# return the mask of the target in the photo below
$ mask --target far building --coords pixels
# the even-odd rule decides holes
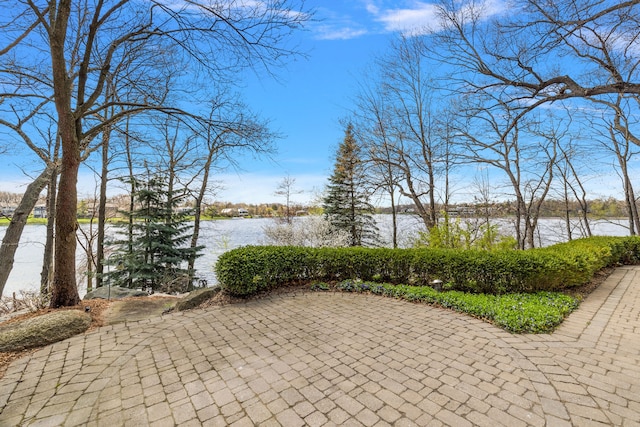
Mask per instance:
[[[47,209],[45,205],[39,205],[34,207],[33,212],[33,217],[36,218],[47,218]]]

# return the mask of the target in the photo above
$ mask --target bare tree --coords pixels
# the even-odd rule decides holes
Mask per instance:
[[[437,223],[436,188],[437,165],[444,158],[439,139],[435,132],[434,110],[432,103],[434,89],[429,75],[424,68],[424,39],[403,36],[392,44],[390,56],[379,60],[378,65],[382,71],[384,93],[388,100],[388,105],[391,109],[391,130],[401,142],[403,152],[398,155],[399,164],[405,173],[407,185],[400,190],[402,194],[412,199],[421,213],[427,229],[433,227]],[[422,201],[423,197],[427,198],[426,207]]]
[[[236,150],[248,150],[258,154],[267,153],[271,150],[271,142],[276,135],[267,130],[267,125],[247,110],[246,106],[240,102],[234,101],[223,92],[210,105],[209,119],[205,124],[205,129],[198,135],[201,141],[199,162],[200,168],[195,175],[199,179],[194,182],[195,186],[190,191],[194,199],[194,224],[190,247],[195,248],[198,244],[204,199],[211,190],[211,179],[216,167],[221,168],[218,162],[225,159],[233,164],[233,155]],[[194,272],[195,260],[195,255],[189,261],[189,270]]]
[[[510,188],[510,193],[515,199],[515,231],[518,247],[522,249],[535,246],[535,233],[542,204],[551,187],[553,179],[559,136],[555,128],[543,129],[539,122],[526,122],[521,118],[516,120],[512,111],[504,103],[501,108],[487,108],[487,104],[479,103],[475,100],[461,111],[458,127],[458,136],[464,144],[465,154],[461,156],[471,163],[489,165],[504,173]]]
[[[295,182],[297,181],[288,174],[279,182],[274,195],[285,197],[285,205],[284,220],[287,224],[291,224],[295,216],[295,212],[292,212],[292,197],[297,194],[301,194],[303,190],[299,190],[295,188]]]
[[[392,247],[398,247],[398,234],[396,198],[401,186],[402,174],[401,169],[398,165],[394,134],[390,121],[389,110],[386,105],[384,95],[377,81],[371,81],[370,76],[366,75],[364,80],[360,82],[360,89],[355,100],[355,107],[353,113],[354,132],[363,146],[363,160],[367,163],[366,172],[369,177],[370,184],[375,192],[380,191],[387,196],[391,206],[392,224]]]
[[[75,277],[77,179],[83,151],[104,128],[126,116],[152,109],[170,114],[185,113],[164,97],[157,97],[159,83],[166,82],[167,73],[177,78],[186,69],[200,68],[208,79],[226,79],[230,73],[246,66],[270,67],[281,63],[297,50],[286,45],[287,37],[310,17],[291,0],[268,0],[264,2],[206,2],[192,1],[184,3],[112,1],[92,3],[75,2],[71,0],[43,0],[21,4],[5,1],[1,4],[0,25],[0,60],[2,76],[14,90],[1,92],[0,99],[52,99],[62,147],[61,168],[56,209],[55,267],[51,307],[74,305],[79,301]],[[128,70],[129,87],[134,86],[143,95],[138,102],[131,102],[131,96],[121,103],[105,100],[105,92],[109,77],[122,59],[135,53],[137,59]],[[111,107],[115,102],[122,109],[108,120],[100,120],[103,111]],[[14,55],[18,48],[22,50],[20,55]],[[172,51],[170,61],[164,61]]]
[[[56,163],[49,163],[36,179],[28,186],[20,203],[13,214],[12,219],[5,233],[0,250],[0,289],[3,289],[7,281],[13,266],[17,244],[19,240],[28,216],[35,205],[41,191],[49,183],[50,177],[55,173]]]
[[[600,131],[600,141],[605,150],[614,154],[617,164],[617,170],[622,181],[625,203],[627,209],[629,224],[628,228],[631,235],[640,234],[640,220],[633,182],[631,178],[631,168],[630,164],[638,154],[640,146],[640,138],[637,133],[637,128],[634,112],[637,107],[640,97],[634,95],[630,96],[617,95],[613,100],[602,99],[595,101],[599,105],[603,105],[607,107],[599,123],[591,121],[594,128]]]
[[[590,223],[588,216],[589,209],[588,204],[587,193],[582,175],[578,169],[584,156],[580,151],[576,143],[575,145],[570,137],[568,142],[561,144],[558,148],[558,160],[556,163],[556,169],[561,182],[562,190],[562,195],[564,202],[564,214],[565,226],[568,240],[574,239],[574,231],[575,227],[572,221],[573,201],[577,204],[576,214],[578,217],[578,225],[580,232],[580,236],[587,237],[592,235]]]
[[[37,203],[40,194],[45,187],[55,182],[59,166],[59,160],[58,156],[59,142],[54,131],[53,135],[50,128],[45,128],[38,136],[42,143],[38,144],[31,136],[27,130],[30,126],[33,119],[41,112],[41,108],[45,105],[46,101],[26,113],[13,108],[13,121],[9,117],[0,119],[0,126],[7,128],[29,148],[44,163],[44,168],[34,180],[27,187],[7,228],[0,247],[0,295],[1,295],[13,267],[16,251],[28,217]],[[45,251],[44,267],[47,263],[49,252]]]
[[[638,43],[640,36],[640,1],[562,0],[551,2],[544,0],[518,0],[503,4],[507,9],[499,11],[489,9],[484,2],[442,0],[438,7],[442,25],[432,36],[433,46],[431,55],[450,65],[455,71],[450,76],[451,82],[458,82],[457,89],[469,93],[489,92],[501,95],[501,99],[522,116],[544,104],[566,100],[594,99],[609,94],[640,94]]]
[[[376,59],[374,73],[366,75],[357,98],[354,113],[360,138],[367,143],[369,159],[372,163],[386,168],[377,170],[385,177],[385,191],[398,192],[412,201],[426,228],[430,230],[437,222],[438,214],[437,197],[440,186],[445,188],[444,199],[448,199],[447,178],[451,165],[449,140],[442,131],[448,128],[436,120],[437,109],[433,100],[437,91],[425,66],[425,39],[402,36],[392,42],[389,53]]]
[[[398,210],[397,206],[400,195],[398,190],[400,186],[399,183],[401,178],[399,173],[394,165],[392,158],[393,153],[386,142],[383,142],[379,145],[367,145],[368,157],[371,161],[366,168],[366,172],[369,176],[371,185],[374,189],[378,189],[387,195],[391,208],[392,228],[392,239],[391,243],[393,248],[398,248]]]
[[[485,168],[479,175],[474,177],[472,185],[473,190],[476,194],[473,199],[476,207],[479,211],[482,220],[482,224],[487,227],[491,224],[491,220],[493,217],[492,209],[491,207],[494,202],[494,198],[492,192],[492,188],[488,172]]]
[[[522,119],[540,107],[574,106],[574,112],[592,102],[615,104],[614,97],[640,94],[638,42],[640,35],[640,1],[562,0],[551,2],[540,0],[518,0],[489,7],[484,2],[441,0],[438,6],[441,23],[430,36],[430,55],[445,63],[454,71],[449,74],[449,84],[453,92],[473,96],[487,94],[495,98],[494,105],[511,109],[511,126],[515,131]],[[569,151],[563,151],[562,157],[567,179],[571,175],[576,186],[571,190],[583,206],[587,197],[577,195],[585,189],[577,179],[576,170],[568,160]],[[631,202],[632,185],[622,172],[629,214],[632,222],[635,201]],[[630,134],[619,120],[612,128],[619,137]],[[586,215],[587,209],[582,206],[582,222],[588,228]]]
[[[47,186],[47,193],[46,208],[47,216],[46,237],[43,258],[43,265],[41,273],[41,279],[40,290],[41,294],[46,295],[50,294],[50,285],[52,281],[53,275],[54,243],[55,221],[55,214],[54,216],[56,202],[58,174],[57,169],[50,177]],[[57,144],[53,159],[59,159],[59,144]]]

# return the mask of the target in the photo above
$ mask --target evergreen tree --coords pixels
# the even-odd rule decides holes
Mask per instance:
[[[184,197],[173,194],[167,190],[166,178],[162,174],[148,175],[146,180],[134,179],[133,185],[134,191],[135,209],[125,213],[129,219],[123,239],[113,242],[117,246],[114,254],[109,257],[107,264],[111,266],[105,275],[110,285],[166,291],[187,290],[194,273],[185,267],[193,253],[197,256],[204,247],[200,246],[193,248],[189,247],[188,242],[191,238],[190,230],[191,226],[187,220],[187,212],[177,210]]]
[[[366,186],[366,177],[363,163],[360,157],[360,150],[353,133],[353,127],[350,123],[345,130],[345,136],[337,151],[336,160],[323,202],[324,213],[328,221],[337,229],[347,232],[350,237],[350,246],[369,246],[378,244],[378,230],[372,215],[375,211],[374,207],[370,204]]]

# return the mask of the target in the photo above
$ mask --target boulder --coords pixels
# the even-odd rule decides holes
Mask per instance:
[[[17,351],[50,344],[66,339],[83,332],[87,330],[91,323],[91,316],[87,313],[77,310],[62,310],[2,325],[0,325],[0,351],[4,352]]]
[[[144,291],[115,286],[110,287],[106,286],[102,286],[86,294],[83,299],[85,300],[94,299],[119,299],[128,297],[143,296],[148,296],[148,293]]]
[[[209,299],[214,297],[221,289],[218,287],[209,288],[199,289],[191,292],[187,295],[181,298],[176,304],[174,308],[177,311],[181,311],[188,310],[194,308],[198,306]]]

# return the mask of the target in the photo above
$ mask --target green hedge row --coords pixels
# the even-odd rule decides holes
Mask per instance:
[[[229,251],[219,257],[215,270],[221,287],[234,295],[246,296],[287,284],[304,281],[338,281],[349,279],[411,285],[429,285],[434,279],[442,280],[447,288],[469,292],[497,294],[519,292],[556,291],[583,284],[589,281],[595,272],[608,265],[637,263],[640,259],[640,237],[591,237],[543,248],[524,251],[507,250],[497,251],[430,249],[347,248],[321,248],[266,246],[248,246]]]

